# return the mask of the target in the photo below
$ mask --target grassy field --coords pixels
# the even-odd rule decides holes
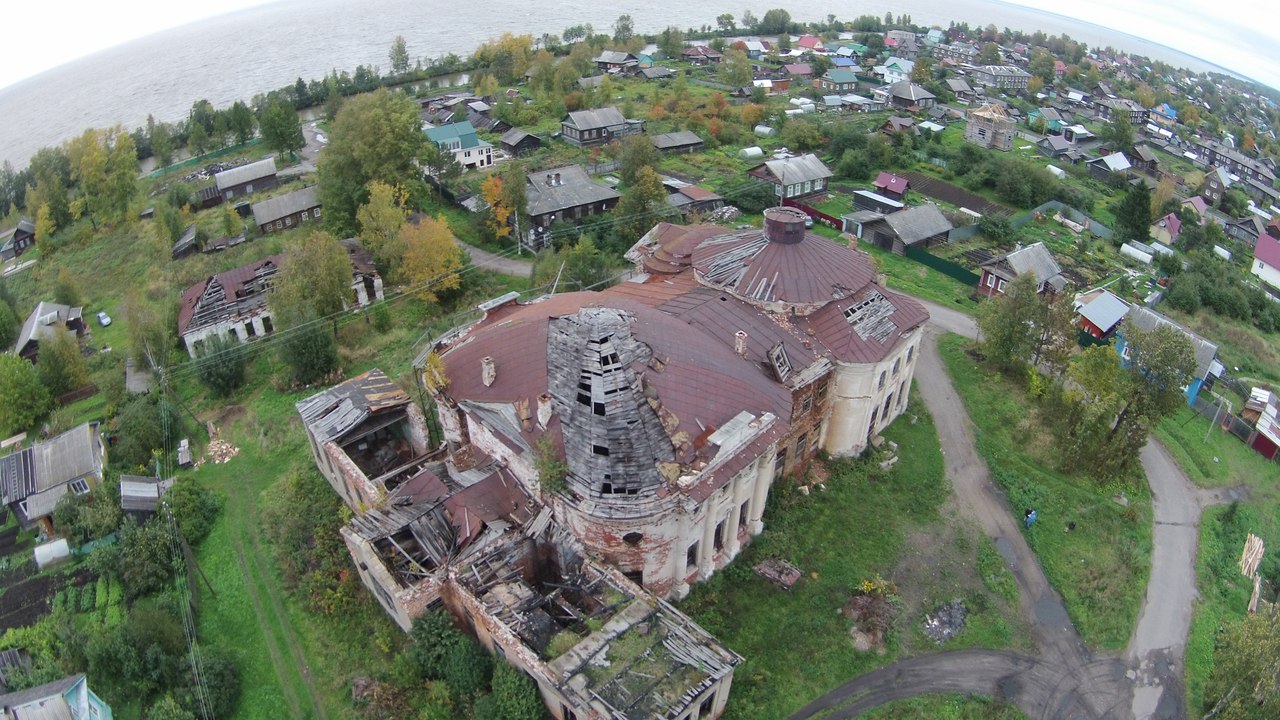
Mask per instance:
[[[1027,402],[1023,386],[976,363],[965,351],[971,341],[952,334],[939,340],[943,359],[976,427],[978,449],[1013,508],[1035,507],[1041,520],[1028,534],[1028,542],[1037,554],[1051,583],[1062,595],[1068,611],[1082,637],[1092,645],[1109,650],[1123,649],[1135,626],[1150,567],[1151,513],[1149,492],[1144,482],[1106,489],[1084,475],[1058,472],[1053,438]],[[1123,491],[1128,500],[1126,508],[1112,498]],[[1067,522],[1076,522],[1075,531],[1065,532]]]
[[[1280,538],[1280,466],[1267,461],[1236,438],[1212,426],[1210,421],[1187,407],[1183,409],[1157,426],[1155,433],[1193,483],[1205,488],[1236,487],[1247,489],[1247,498],[1232,506],[1207,508],[1202,516],[1197,564],[1197,581],[1200,597],[1196,604],[1186,654],[1186,676],[1187,706],[1192,714],[1206,712],[1204,695],[1206,683],[1213,669],[1215,641],[1220,628],[1242,619],[1253,585],[1242,576],[1236,566],[1246,535],[1251,532],[1261,537],[1271,555]]]
[[[1025,632],[1007,621],[1016,613],[1007,603],[1013,579],[999,562],[992,565],[975,532],[945,515],[942,508],[949,491],[933,423],[915,399],[906,413],[884,435],[908,449],[889,472],[879,470],[876,458],[831,462],[825,491],[802,494],[779,483],[772,493],[764,530],[725,571],[697,586],[681,605],[692,617],[747,659],[737,675],[725,718],[779,719],[842,682],[905,654],[936,651],[938,646],[918,633],[919,623],[936,602],[962,597],[971,613],[966,630],[943,646],[947,649],[972,645],[1021,646],[1027,642]],[[851,624],[838,611],[850,600],[852,588],[880,576],[896,584],[898,613],[888,635],[885,654],[855,652],[850,637]],[[806,574],[789,593],[756,576],[750,568],[767,557],[787,558]],[[939,532],[950,535],[956,542],[937,541]]]
[[[860,720],[914,720],[924,718],[931,720],[1024,720],[1027,716],[1013,706],[996,702],[989,697],[957,694],[942,694],[909,699],[891,703],[859,716]]]

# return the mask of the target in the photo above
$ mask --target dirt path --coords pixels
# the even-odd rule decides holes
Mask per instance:
[[[472,263],[477,266],[501,274],[526,278],[530,276],[533,265],[532,261],[519,256],[511,257],[500,255],[457,241],[458,245],[470,254]]]
[[[328,719],[322,703],[319,699],[305,657],[277,590],[262,566],[263,549],[258,538],[258,516],[256,510],[248,507],[242,493],[232,493],[228,511],[247,519],[241,533],[233,535],[232,540],[244,582],[282,694],[290,712],[289,717]],[[305,697],[300,698],[294,680],[290,677],[293,668],[306,685]],[[278,625],[284,637],[278,638],[272,628]]]
[[[1203,507],[1232,500],[1238,493],[1232,490],[1208,492],[1196,490],[1161,445],[1152,439],[1143,450],[1140,458],[1152,489],[1155,520],[1151,574],[1146,597],[1125,660],[1104,656],[1095,659],[1073,628],[1059,594],[1052,588],[975,448],[972,424],[937,351],[937,335],[948,331],[975,338],[978,330],[972,317],[922,300],[932,314],[916,373],[919,391],[935,419],[957,505],[991,537],[1017,579],[1022,609],[1039,649],[1036,657],[991,650],[972,650],[910,658],[856,678],[811,703],[792,717],[798,720],[821,712],[828,719],[849,718],[889,701],[939,692],[973,692],[1005,698],[1036,720],[1088,718],[1135,718],[1139,720],[1177,720],[1185,716],[1182,676],[1184,654],[1196,592],[1194,572],[1199,520]]]

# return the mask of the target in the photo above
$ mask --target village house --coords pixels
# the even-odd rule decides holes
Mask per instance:
[[[1162,127],[1167,128],[1171,128],[1177,123],[1178,117],[1177,111],[1166,102],[1161,104],[1150,111],[1150,119]]]
[[[563,139],[570,144],[581,147],[607,144],[616,139],[644,132],[644,120],[628,120],[616,107],[606,107],[593,110],[582,110],[570,112],[561,122],[561,131]]]
[[[810,154],[781,159],[769,160],[748,170],[748,175],[769,183],[775,186],[775,194],[781,201],[794,200],[826,192],[828,179],[834,175],[816,155]]]
[[[1130,310],[1129,304],[1106,289],[1095,289],[1078,296],[1074,304],[1079,319],[1078,324],[1085,333],[1098,340],[1110,339]]]
[[[1114,152],[1107,155],[1089,160],[1087,164],[1090,175],[1096,179],[1106,181],[1114,174],[1118,173],[1127,175],[1131,166],[1126,156],[1121,152]]]
[[[526,210],[534,227],[536,235],[558,220],[575,221],[614,209],[620,198],[620,194],[612,188],[593,181],[580,165],[568,165],[563,167],[529,173],[526,177]],[[541,249],[542,245],[535,237],[535,249]]]
[[[965,141],[982,147],[1010,152],[1016,131],[1015,123],[1002,106],[990,103],[970,112],[964,135]]]
[[[113,720],[112,708],[90,689],[84,674],[78,674],[28,689],[0,695],[0,716],[6,720]]]
[[[939,63],[970,64],[978,57],[979,49],[971,43],[957,42],[948,44],[937,44],[932,49],[931,54]]]
[[[781,74],[784,79],[788,79],[793,82],[801,83],[806,82],[812,77],[813,73],[811,65],[804,63],[791,63],[782,65]]]
[[[1037,149],[1041,154],[1050,159],[1066,159],[1074,164],[1078,160],[1070,156],[1078,155],[1074,146],[1063,137],[1055,135],[1048,135],[1037,142]]]
[[[1228,221],[1224,228],[1225,234],[1229,237],[1247,244],[1251,247],[1255,247],[1262,237],[1266,235],[1266,222],[1257,214],[1250,212],[1242,217]]]
[[[270,283],[278,270],[282,255],[273,255],[252,263],[213,275],[187,288],[182,295],[178,318],[178,333],[191,358],[198,357],[208,337],[215,335],[241,342],[270,334],[275,329],[266,298]]]
[[[719,195],[707,189],[693,185],[686,184],[673,190],[667,197],[667,203],[687,217],[690,213],[707,213],[712,212],[724,206],[724,199]]]
[[[879,129],[881,133],[891,137],[903,133],[908,133],[918,134],[916,128],[916,124],[914,119],[908,117],[890,116]]]
[[[1140,144],[1133,147],[1133,156],[1131,160],[1133,168],[1148,175],[1158,177],[1159,173],[1159,160],[1154,151],[1151,147],[1145,144]]]
[[[469,120],[425,129],[427,138],[443,150],[451,151],[455,161],[464,171],[488,167],[493,164],[493,148],[491,144],[479,138],[475,128]]]
[[[705,65],[718,64],[722,59],[723,55],[718,51],[704,45],[696,45],[685,48],[681,54],[681,58],[687,62],[696,65]]]
[[[45,534],[53,534],[52,513],[59,500],[68,493],[87,495],[102,483],[107,451],[97,422],[89,422],[0,458],[0,500],[26,528],[38,523]]]
[[[514,158],[537,150],[542,144],[541,139],[537,136],[518,128],[513,128],[505,133],[501,139],[501,149]]]
[[[230,201],[234,198],[274,188],[279,184],[274,158],[267,158],[262,160],[219,172],[214,175],[214,186],[222,202]]]
[[[653,66],[651,67],[643,68],[639,71],[639,75],[644,79],[650,81],[669,79],[675,77],[675,73],[671,68],[664,66]]]
[[[87,332],[87,327],[83,321],[83,307],[73,307],[41,300],[26,319],[20,331],[13,353],[35,364],[38,359],[40,342],[54,337],[55,333],[63,331],[73,333],[77,339]]]
[[[1052,107],[1044,107],[1031,110],[1027,116],[1027,127],[1037,130],[1043,122],[1043,133],[1054,135],[1060,135],[1064,127],[1068,124],[1058,110]]]
[[[924,88],[908,80],[902,80],[894,83],[886,88],[888,102],[892,107],[912,110],[932,107],[936,101],[936,96]]]
[[[701,137],[691,131],[683,130],[674,132],[651,136],[650,138],[653,145],[662,155],[673,154],[684,154],[703,151],[705,144]]]
[[[988,297],[1002,296],[1006,294],[1008,284],[1022,275],[1031,275],[1036,279],[1036,294],[1052,297],[1060,293],[1066,286],[1067,280],[1056,260],[1042,241],[993,258],[982,264],[977,289],[979,293]]]
[[[1276,180],[1274,170],[1265,163],[1244,154],[1235,148],[1227,147],[1216,141],[1200,139],[1195,142],[1195,150],[1199,162],[1208,167],[1222,167],[1239,178],[1256,180],[1269,186],[1273,185]]]
[[[1149,333],[1160,326],[1170,327],[1186,336],[1190,342],[1193,350],[1195,365],[1192,376],[1187,386],[1183,389],[1189,405],[1193,405],[1201,391],[1212,387],[1216,378],[1220,377],[1225,368],[1217,358],[1218,346],[1161,314],[1145,307],[1135,305],[1131,307],[1124,322],[1117,328],[1115,349],[1125,363],[1129,363],[1129,353],[1125,336],[1126,328],[1132,326]]]
[[[972,102],[976,94],[973,88],[962,78],[949,78],[944,81],[949,91],[953,93],[958,100],[967,103]]]
[[[35,245],[35,228],[33,223],[29,218],[20,218],[14,229],[5,234],[0,236],[0,261],[7,261],[15,259],[20,256],[27,250]]]
[[[985,65],[975,67],[970,70],[969,78],[977,85],[1008,91],[1026,90],[1031,75],[1017,66],[1006,65]]]
[[[171,259],[176,260],[181,259],[196,254],[200,252],[200,246],[197,227],[194,223],[187,226],[180,236],[174,243],[171,249]]]
[[[856,210],[863,211],[870,214],[863,214],[854,221],[856,222],[864,222],[879,218],[884,215],[902,210],[906,207],[904,203],[874,192],[866,190],[855,190],[852,197],[853,205]],[[850,231],[847,220],[845,232]],[[861,230],[854,235],[861,237]]]
[[[1208,218],[1208,205],[1202,196],[1194,195],[1182,200],[1180,206],[1180,211],[1185,210],[1189,210],[1194,213],[1202,225]]]
[[[628,52],[612,50],[604,50],[594,60],[598,69],[607,73],[624,74],[632,72],[638,67],[638,57]]]
[[[1275,235],[1280,235],[1280,231],[1271,226],[1257,237],[1256,244],[1254,248],[1254,260],[1250,271],[1263,283],[1275,292],[1280,292],[1280,240]]]
[[[873,186],[879,195],[898,201],[903,201],[909,188],[909,181],[905,178],[882,170],[873,181]]]
[[[858,82],[856,73],[852,70],[837,68],[831,68],[825,72],[823,76],[814,80],[814,86],[825,92],[849,93],[856,90]]]
[[[1172,212],[1160,218],[1151,225],[1149,235],[1151,239],[1167,246],[1171,246],[1176,243],[1181,233],[1182,222],[1178,212]]]
[[[1227,189],[1231,187],[1233,183],[1230,175],[1225,168],[1218,166],[1212,166],[1206,171],[1203,185],[1200,195],[1213,207],[1219,207]]]
[[[263,234],[291,229],[303,224],[320,220],[321,206],[316,186],[311,186],[251,204],[251,211],[254,223]]]
[[[932,204],[909,207],[863,224],[861,239],[869,240],[875,246],[903,256],[908,248],[929,248],[946,242],[949,232],[954,228],[937,206]]]
[[[1099,119],[1110,120],[1116,116],[1127,117],[1132,124],[1140,126],[1147,124],[1149,117],[1149,111],[1140,104],[1128,98],[1109,97],[1100,99],[1095,103],[1095,109]]]
[[[881,78],[884,84],[889,85],[910,79],[914,66],[914,62],[900,57],[891,57],[884,62],[884,64],[873,67],[873,73]]]
[[[826,48],[822,42],[817,36],[806,34],[794,40],[794,46],[800,49],[811,52],[820,54],[826,52]]]

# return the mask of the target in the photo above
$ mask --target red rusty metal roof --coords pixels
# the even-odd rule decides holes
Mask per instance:
[[[875,269],[868,256],[810,233],[797,243],[769,242],[762,229],[728,234],[705,241],[694,250],[694,267],[703,282],[723,289],[749,302],[779,302],[797,305],[818,305],[851,295],[871,283],[875,275]]]

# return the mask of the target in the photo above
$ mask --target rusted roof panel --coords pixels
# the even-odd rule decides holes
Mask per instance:
[[[354,378],[297,403],[296,407],[309,431],[322,443],[338,438],[357,426],[370,416],[387,410],[404,406],[410,402],[410,397],[383,373],[375,369]]]

